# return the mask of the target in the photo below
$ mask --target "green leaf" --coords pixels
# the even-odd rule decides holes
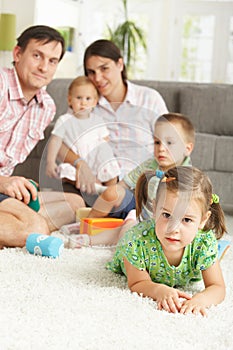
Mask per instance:
[[[129,69],[132,61],[136,62],[137,53],[137,49],[140,45],[146,51],[147,47],[146,42],[144,38],[144,30],[137,26],[135,22],[128,19],[127,4],[127,0],[122,0],[124,11],[124,19],[123,23],[121,23],[114,29],[107,25],[109,35],[109,39],[117,45],[121,51],[127,68]]]

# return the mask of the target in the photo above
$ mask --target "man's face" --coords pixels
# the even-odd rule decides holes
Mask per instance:
[[[33,39],[31,39],[28,44],[24,52],[19,46],[14,47],[13,55],[15,64],[15,68],[17,72],[23,93],[26,99],[29,100],[33,97],[38,90],[44,86],[47,86],[51,81],[55,73],[62,51],[62,46],[60,42],[53,41],[45,44],[44,42]]]

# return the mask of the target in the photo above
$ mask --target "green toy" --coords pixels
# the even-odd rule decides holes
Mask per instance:
[[[35,200],[32,200],[32,194],[30,197],[30,203],[29,201],[28,206],[32,209],[37,212],[40,210],[40,205],[38,197],[38,194],[37,197]],[[32,180],[29,180],[35,187],[38,193],[38,187],[36,183]]]

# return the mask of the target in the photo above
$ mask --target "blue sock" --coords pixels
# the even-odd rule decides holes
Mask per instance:
[[[221,260],[226,252],[230,247],[231,242],[226,240],[218,240],[218,259]]]

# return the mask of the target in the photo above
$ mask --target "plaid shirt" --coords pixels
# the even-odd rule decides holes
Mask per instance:
[[[16,165],[23,162],[38,142],[40,140],[44,138],[44,131],[55,115],[55,106],[54,102],[44,89],[41,89],[30,102],[27,102],[23,95],[16,72],[14,68],[9,69],[5,68],[0,70],[0,175],[7,176],[11,175]]]
[[[95,113],[100,115],[103,118],[110,133],[110,144],[121,168],[122,173],[121,178],[130,171],[147,159],[153,157],[154,131],[154,125],[157,118],[161,115],[168,112],[166,105],[161,95],[154,89],[134,84],[127,80],[127,93],[124,102],[119,104],[118,108],[114,110],[109,102],[102,95],[95,109]]]

